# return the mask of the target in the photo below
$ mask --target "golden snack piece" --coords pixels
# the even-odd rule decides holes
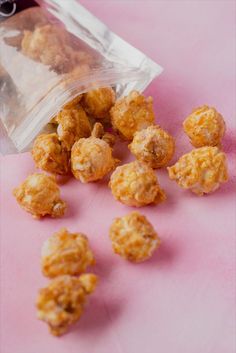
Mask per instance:
[[[183,127],[185,132],[188,136],[192,145],[195,147],[212,146],[220,146],[222,139],[225,133],[225,123],[223,118],[221,114],[217,112],[215,108],[205,105],[196,109],[185,119],[183,123]]]
[[[129,260],[133,262],[140,262],[144,261],[148,259],[153,255],[154,251],[158,248],[160,244],[160,240],[156,232],[151,224],[146,217],[142,215],[138,212],[132,212],[127,215],[120,218],[116,218],[111,225],[109,234],[111,239],[114,252],[118,254],[125,259]]]
[[[157,177],[151,167],[144,163],[139,161],[135,161],[130,163],[117,167],[111,176],[109,186],[115,199],[129,206],[134,206],[139,207],[147,205],[153,203],[158,203],[164,201],[166,198],[165,192],[160,188]]]
[[[82,95],[78,95],[73,99],[71,100],[63,106],[63,109],[69,109],[78,108],[78,105],[82,98]]]
[[[155,117],[153,109],[153,98],[151,97],[146,98],[137,91],[131,91],[128,96],[117,100],[115,104],[110,111],[112,125],[115,131],[116,131],[126,140],[132,140],[133,136],[136,131],[144,129],[153,124]]]
[[[173,137],[168,133],[159,127],[160,126],[153,125],[135,133],[133,140],[129,146],[131,153],[134,154],[137,159],[146,163],[153,168],[160,168],[166,166],[172,158],[175,150],[175,142]]]
[[[101,179],[112,170],[114,169],[119,161],[112,156],[112,149],[107,142],[102,139],[94,136],[100,136],[101,131],[102,127],[100,123],[95,123],[91,138],[83,138],[77,141],[73,146],[71,152],[71,169],[74,176],[83,183],[91,182],[96,181]]]
[[[114,105],[116,96],[114,90],[110,87],[105,87],[101,88],[98,88],[90,91],[84,94],[81,103],[87,113],[97,119],[102,119],[106,117],[109,113],[109,112],[113,105]]]
[[[62,228],[61,230],[53,235],[44,242],[42,249],[41,261],[41,265],[42,271],[44,275],[51,278],[62,275],[77,275],[86,271],[87,267],[96,263],[92,252],[89,246],[88,238],[84,234],[78,233],[72,233],[68,232],[66,228]]]
[[[91,59],[91,55],[82,51],[78,51],[72,48],[70,44],[70,37],[68,33],[62,28],[56,25],[47,24],[47,25],[37,27],[32,31],[24,30],[24,35],[21,44],[21,49],[23,54],[36,61],[38,61],[45,65],[47,65],[58,73],[67,73],[74,69],[76,65],[81,64],[88,63]]]
[[[59,174],[63,175],[68,173],[69,167],[69,153],[62,146],[57,134],[55,132],[50,134],[43,134],[38,136],[35,141],[33,147],[32,152],[31,152],[35,163],[37,167],[41,169],[50,173]]]
[[[62,143],[62,144],[67,150],[71,150],[74,143],[79,139],[85,137],[89,137],[91,133],[91,126],[88,118],[85,112],[81,106],[76,108],[68,109],[64,109],[59,112],[56,118],[58,125],[57,131],[59,139]]]
[[[79,277],[80,278],[68,275],[59,276],[54,279],[44,288],[40,289],[36,300],[37,314],[37,318],[47,323],[51,334],[56,336],[60,336],[67,332],[70,326],[79,320],[84,310],[84,306],[87,301],[87,296],[95,290],[97,283],[97,277],[93,274],[84,274]]]
[[[226,157],[224,153],[220,151],[217,147],[200,147],[202,148],[195,149],[188,153],[184,155],[178,160],[176,164],[168,168],[167,167],[170,179],[175,180],[179,186],[185,189],[190,189],[194,193],[201,196],[204,194],[210,193],[218,189],[221,183],[224,183],[228,181],[228,177]]]
[[[66,208],[65,202],[61,200],[60,195],[60,190],[56,182],[55,176],[51,176],[44,174],[36,173],[27,177],[26,180],[13,190],[13,194],[20,206],[28,212],[31,213],[34,218],[39,218],[44,216],[49,215],[53,217],[60,217],[64,215]]]

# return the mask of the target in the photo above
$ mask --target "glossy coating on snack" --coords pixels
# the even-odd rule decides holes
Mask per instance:
[[[158,203],[164,201],[166,198],[165,192],[161,189],[154,171],[146,163],[135,161],[130,163],[122,165],[117,167],[111,176],[109,186],[115,199],[129,206],[134,206],[139,207],[147,205],[153,203]]]
[[[101,87],[103,88],[98,88],[90,91],[84,94],[81,103],[87,113],[97,119],[102,119],[106,118],[109,114],[109,112],[113,105],[114,105],[116,96],[114,90],[110,87]]]
[[[183,127],[185,132],[188,136],[192,145],[195,147],[212,146],[220,146],[223,137],[225,133],[225,123],[223,118],[221,114],[217,112],[215,108],[204,105],[204,106],[194,109],[192,113],[187,117],[183,123]]]
[[[92,252],[89,245],[88,238],[84,234],[80,233],[72,233],[68,232],[64,227],[60,231],[54,234],[45,241],[42,248],[41,257],[41,266],[43,274],[48,277],[52,278],[61,275],[77,275],[86,271],[87,267],[96,263]]]
[[[156,125],[152,125],[140,131],[137,131],[134,135],[133,141],[130,143],[129,148],[132,154],[134,154],[137,159],[146,163],[153,168],[160,168],[166,166],[172,158],[175,150],[175,142],[173,137],[167,132]]]
[[[27,177],[25,181],[21,183],[18,187],[13,190],[13,194],[21,207],[28,212],[31,213],[34,218],[39,218],[48,215],[52,217],[60,217],[64,215],[66,208],[66,203],[60,199],[60,190],[56,182],[56,177],[47,175],[39,173],[35,173]]]
[[[40,289],[36,300],[37,314],[37,318],[47,323],[51,334],[56,336],[60,336],[66,332],[67,332],[70,326],[79,320],[83,312],[85,303],[87,302],[87,296],[95,290],[97,283],[97,277],[93,274],[84,274],[79,277],[69,276],[70,275],[59,276],[54,279],[44,288]]]
[[[67,174],[69,170],[69,153],[62,146],[57,134],[55,132],[50,134],[44,134],[40,135],[35,139],[33,147],[31,152],[35,163],[36,167],[53,174]]]
[[[190,189],[194,193],[201,196],[204,194],[210,193],[218,189],[221,183],[224,183],[228,181],[228,175],[226,157],[224,153],[220,151],[217,147],[200,147],[202,148],[195,149],[188,153],[184,155],[178,160],[176,164],[168,168],[167,167],[170,179],[175,180],[179,186],[185,189]]]
[[[112,125],[115,131],[117,131],[123,139],[128,140],[132,140],[135,132],[146,128],[154,123],[155,116],[153,109],[153,98],[151,97],[146,98],[137,91],[131,91],[127,96],[116,101],[110,112]]]
[[[57,132],[59,138],[63,145],[67,150],[71,150],[74,143],[79,139],[83,137],[89,137],[91,133],[91,125],[87,116],[85,112],[82,107],[78,106],[77,108],[73,107],[72,109],[62,109],[56,117],[56,121],[58,124]]]
[[[114,252],[118,254],[125,259],[129,260],[133,262],[140,262],[144,261],[148,259],[152,256],[154,251],[158,248],[160,244],[160,240],[156,232],[151,224],[146,217],[138,212],[134,211],[122,217],[115,219],[111,225],[109,234]]]

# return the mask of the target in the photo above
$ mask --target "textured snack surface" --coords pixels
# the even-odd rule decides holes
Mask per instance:
[[[36,167],[48,172],[58,174],[67,174],[69,169],[69,155],[67,151],[63,148],[57,134],[55,132],[50,134],[43,134],[38,136],[35,141],[33,147],[32,152],[31,152],[36,165]]]
[[[49,176],[45,174],[36,173],[27,177],[26,180],[13,190],[13,194],[20,206],[28,212],[32,214],[34,218],[39,218],[46,215],[49,215],[53,217],[59,217],[63,216],[66,209],[66,203],[60,199],[60,191],[54,176]]]
[[[166,166],[173,156],[175,149],[175,143],[173,137],[165,131],[158,126],[152,125],[143,130],[135,132],[133,140],[129,146],[131,153],[134,154],[137,159],[146,163],[153,168],[160,168]]]
[[[100,119],[104,119],[108,115],[110,110],[114,104],[115,102],[115,98],[116,98],[114,90],[110,87],[102,87],[104,88],[99,88],[92,90],[91,90],[83,95],[83,98],[81,103],[87,113],[95,118]]]
[[[116,218],[113,222],[110,228],[110,238],[112,242],[113,251],[126,259],[135,262],[141,262],[146,260],[150,258],[155,250],[160,244],[160,240],[158,236],[153,227],[146,217],[137,212],[132,212],[127,215],[120,218]]]
[[[38,61],[45,65],[47,65],[58,73],[67,73],[74,69],[76,65],[80,64],[89,63],[91,60],[91,56],[83,51],[79,51],[74,49],[71,45],[71,40],[70,36],[64,29],[57,25],[47,24],[48,25],[40,26],[36,27],[33,31],[24,30],[24,35],[21,44],[21,49],[23,54],[27,56],[36,61]]]
[[[89,137],[91,133],[91,125],[89,120],[83,108],[78,106],[79,107],[72,107],[72,109],[62,109],[58,114],[55,119],[58,124],[57,132],[59,138],[63,145],[67,150],[71,150],[74,143],[80,138]]]
[[[112,125],[115,131],[117,131],[120,135],[120,136],[126,140],[132,140],[133,136],[136,131],[144,129],[153,124],[155,117],[153,109],[153,101],[152,97],[146,98],[137,91],[130,91],[129,95],[116,101],[110,112]]]
[[[70,326],[71,325],[79,320],[83,312],[84,306],[87,300],[87,295],[91,294],[95,290],[97,282],[97,277],[92,274],[84,274],[79,277],[69,276],[70,275],[59,276],[54,279],[44,288],[40,289],[36,302],[37,312],[37,317],[48,324],[51,333],[56,336],[59,336],[67,332]]]
[[[185,189],[189,189],[193,192],[201,196],[205,193],[209,193],[214,191],[219,188],[220,184],[227,182],[228,178],[227,166],[226,157],[224,153],[220,151],[217,147],[200,147],[202,148],[195,149],[188,153],[184,155],[178,160],[176,164],[168,168],[169,175],[170,179],[175,180],[178,184],[180,186]]]
[[[41,265],[42,271],[45,276],[52,278],[61,275],[77,275],[85,271],[88,266],[95,264],[95,260],[92,252],[89,246],[88,238],[84,234],[78,233],[72,233],[68,232],[64,227],[61,230],[53,235],[45,241],[42,248]]]
[[[112,150],[108,143],[101,139],[92,136],[88,138],[83,138],[77,141],[73,146],[71,153],[71,168],[75,178],[79,180],[84,183],[100,180],[101,179],[112,170],[114,169],[118,162],[118,160],[114,159],[112,155]]]
[[[223,118],[221,114],[217,112],[215,108],[205,105],[198,108],[193,111],[185,120],[183,124],[184,130],[188,136],[192,145],[195,147],[212,146],[220,146],[221,140],[225,133],[225,123]]]
[[[130,163],[117,167],[111,176],[109,185],[113,194],[114,198],[123,203],[129,206],[134,206],[138,207],[147,205],[153,203],[158,203],[163,201],[167,198],[164,192],[160,187],[157,178],[153,170],[146,164],[138,161],[135,161]]]

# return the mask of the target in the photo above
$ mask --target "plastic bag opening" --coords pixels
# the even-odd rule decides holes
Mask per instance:
[[[90,13],[75,0],[66,2],[59,0],[48,0],[44,1],[38,1],[43,8],[33,8],[23,11],[0,25],[0,83],[1,153],[14,153],[27,151],[35,138],[64,104],[78,95],[96,87],[112,86],[115,90],[118,98],[127,94],[132,88],[142,92],[154,78],[162,72],[162,68],[142,53],[111,32],[106,26]]]

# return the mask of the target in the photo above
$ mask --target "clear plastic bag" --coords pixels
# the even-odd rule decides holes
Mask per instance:
[[[36,7],[25,10],[0,24],[0,107],[1,153],[15,153],[28,150],[34,139],[45,127],[52,118],[65,103],[94,87],[112,86],[116,91],[117,97],[127,94],[132,88],[142,92],[155,76],[161,73],[162,68],[157,64],[113,33],[102,23],[84,8],[75,0],[44,0],[39,2],[42,7]]]

